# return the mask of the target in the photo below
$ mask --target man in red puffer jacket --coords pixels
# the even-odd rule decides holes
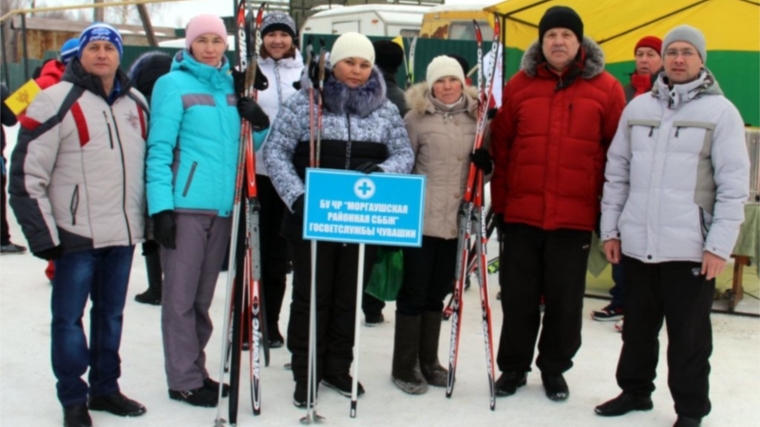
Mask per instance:
[[[539,23],[539,40],[527,49],[522,60],[521,70],[511,78],[504,89],[502,105],[492,123],[492,152],[495,167],[491,182],[492,207],[503,233],[503,249],[500,262],[503,272],[500,278],[502,290],[501,302],[504,314],[497,362],[502,374],[496,384],[496,395],[508,396],[525,383],[532,364],[534,349],[541,324],[540,299],[544,296],[545,310],[536,363],[540,370],[547,397],[554,401],[564,401],[570,394],[562,373],[572,368],[572,359],[580,347],[583,299],[586,269],[592,234],[599,216],[606,152],[616,130],[625,102],[622,86],[613,76],[604,71],[604,57],[601,48],[590,39],[583,37],[583,21],[570,7],[556,6],[548,9]]]

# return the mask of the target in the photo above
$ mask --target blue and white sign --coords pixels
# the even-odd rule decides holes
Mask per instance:
[[[356,172],[308,168],[306,174],[305,215],[303,233],[303,239],[336,242],[421,247],[424,211],[425,177],[420,175],[405,175],[378,173],[366,174]]]

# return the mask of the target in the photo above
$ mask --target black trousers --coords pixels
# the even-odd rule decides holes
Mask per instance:
[[[457,252],[457,239],[446,239],[423,236],[422,246],[418,248],[403,248],[404,264],[403,282],[396,301],[397,312],[404,315],[411,316],[420,315],[428,311],[443,311],[443,301],[447,294],[451,292],[454,280]]]
[[[280,234],[280,228],[286,207],[277,193],[268,177],[261,175],[256,175],[259,201],[261,205],[260,224],[261,263],[264,307],[268,331],[270,339],[277,338],[280,333],[278,325],[280,313],[286,289],[286,277],[289,266],[289,258],[286,240]]]
[[[348,374],[353,358],[353,349],[355,325],[358,260],[358,245],[326,242],[318,242],[317,249],[316,308],[317,326],[317,378],[321,380],[325,376]],[[294,269],[292,301],[287,336],[287,345],[292,355],[292,368],[294,380],[306,382],[308,378],[308,350],[311,271],[310,263],[311,241],[296,239],[288,239],[288,245]],[[377,246],[365,245],[365,260],[362,286],[368,281],[375,258]]]
[[[523,224],[507,223],[503,230],[503,250],[500,257],[500,265],[503,272],[500,277],[502,291],[501,302],[504,315],[497,361],[499,369],[503,372],[513,370],[530,371],[536,342],[541,324],[540,302],[543,295],[545,307],[542,328],[538,346],[539,355],[535,364],[544,374],[561,374],[573,367],[572,359],[580,347],[584,288],[591,237],[591,231],[563,229],[549,231]]]
[[[654,383],[659,352],[658,335],[665,319],[667,327],[668,339],[667,359],[668,363],[668,384],[675,403],[676,414],[700,419],[710,412],[709,388],[710,358],[712,351],[712,335],[710,315],[715,288],[715,279],[707,281],[705,276],[700,274],[701,262],[670,262],[649,264],[624,256],[623,263],[626,287],[625,299],[626,303],[625,322],[622,335],[623,345],[616,374],[618,384],[625,392],[637,395],[650,395],[655,388]]]
[[[0,245],[4,246],[10,244],[9,225],[7,219],[7,208],[6,210],[7,202],[7,174],[3,173],[0,177],[0,184],[1,186],[0,191],[2,200],[0,206]],[[6,167],[7,169],[7,162]]]

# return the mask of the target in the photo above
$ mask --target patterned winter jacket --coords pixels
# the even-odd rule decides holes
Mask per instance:
[[[271,58],[258,59],[259,71],[268,79],[268,89],[258,91],[257,102],[268,116],[271,122],[275,120],[282,104],[297,91],[292,84],[300,80],[304,66],[300,52],[296,50],[294,58],[284,58],[278,61]],[[263,157],[263,145],[256,150],[256,174],[269,176]],[[257,139],[263,139],[262,144],[266,143],[265,137],[269,130],[256,132]]]
[[[608,152],[602,208],[601,234],[603,240],[620,238],[624,254],[647,263],[674,261],[701,261],[705,250],[727,259],[733,250],[744,215],[743,205],[749,197],[749,160],[745,141],[743,121],[736,107],[725,98],[711,74],[703,70],[696,81],[669,88],[662,72],[651,93],[635,97],[624,111],[612,144]]]
[[[131,82],[123,72],[118,71],[115,90],[110,96],[105,94],[99,78],[86,72],[75,58],[68,66],[61,82],[41,92],[32,102],[20,120],[22,127],[11,159],[10,203],[33,252],[38,252],[61,245],[64,253],[114,246],[133,245],[143,241],[145,201],[144,176],[148,111],[143,96],[131,86]]]
[[[220,68],[211,67],[195,60],[185,49],[175,55],[171,71],[157,80],[153,90],[151,104],[153,108],[149,134],[146,179],[149,211],[150,215],[166,210],[174,210],[178,212],[203,212],[224,217],[230,216],[233,204],[241,121],[237,108],[237,98],[234,93],[233,82],[226,59]]]
[[[329,69],[324,84],[324,102],[322,124],[320,166],[324,168],[351,170],[369,161],[377,163],[386,173],[410,173],[414,163],[414,157],[403,121],[396,108],[385,96],[386,91],[381,72],[375,66],[367,83],[356,89],[351,89],[336,80]],[[304,183],[305,170],[309,165],[309,143],[310,137],[308,88],[305,80],[302,84],[303,89],[288,99],[281,107],[264,147],[264,159],[274,186],[285,204],[291,208],[296,199],[305,192]],[[300,237],[299,219],[286,216],[285,236],[290,237]],[[316,102],[313,116],[317,117]]]

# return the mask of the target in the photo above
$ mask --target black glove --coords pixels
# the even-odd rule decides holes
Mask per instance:
[[[297,216],[300,218],[304,218],[304,206],[305,194],[301,194],[295,201],[292,206],[292,212]]]
[[[367,162],[360,165],[354,169],[355,171],[363,173],[368,174],[375,172],[384,172],[383,169],[379,167],[376,163],[372,162]]]
[[[492,109],[488,109],[486,115],[488,120],[493,120],[493,119],[496,115],[498,110],[496,109],[498,108],[490,108]]]
[[[493,215],[493,223],[496,233],[497,241],[503,242],[503,236],[505,223],[504,222],[503,214],[494,212]]]
[[[491,161],[491,157],[488,149],[484,148],[479,148],[470,154],[471,161],[477,168],[481,170],[487,175],[491,173],[493,166]]]
[[[254,130],[259,131],[263,130],[269,127],[270,125],[269,117],[257,103],[250,98],[246,97],[243,97],[238,100],[237,108],[241,117],[250,122],[254,129]]]
[[[234,83],[235,93],[237,95],[243,94],[245,91],[245,72],[241,72],[233,69],[232,74],[233,79]],[[254,82],[254,88],[257,90],[266,90],[268,87],[268,80],[266,76],[259,70],[256,74]]]
[[[154,240],[146,240],[142,245],[142,254],[143,256],[147,256],[152,255],[158,252],[160,247],[158,243]]]
[[[62,247],[63,246],[60,245],[50,248],[37,252],[33,252],[34,256],[44,260],[52,261],[56,260],[60,258],[62,254]]]
[[[155,214],[152,216],[154,224],[154,233],[155,241],[162,246],[168,249],[176,249],[175,239],[176,235],[176,226],[172,210],[165,210]]]

